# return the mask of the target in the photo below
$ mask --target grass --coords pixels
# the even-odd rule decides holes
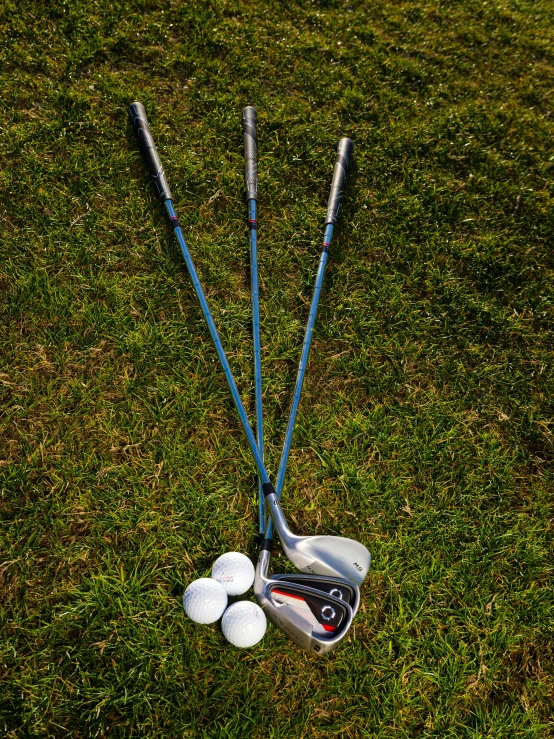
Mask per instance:
[[[0,11],[0,204],[2,239],[0,270],[0,552],[0,735],[8,737],[188,737],[540,739],[554,736],[553,565],[553,208],[552,5],[547,0],[451,1],[432,0],[307,2],[58,0],[48,3],[6,0]],[[337,141],[344,134],[355,139],[355,161],[331,253],[285,491],[284,506],[297,531],[361,537],[374,556],[361,607],[348,641],[326,660],[299,651],[272,626],[260,646],[241,653],[227,646],[218,627],[198,627],[184,617],[182,589],[227,549],[255,554],[256,508],[253,466],[177,246],[141,160],[125,111],[134,98],[144,102],[187,237],[249,413],[253,414],[247,228],[243,193],[241,107],[254,103],[259,110],[261,311],[268,455],[272,475],[276,470],[320,247],[324,212]]]

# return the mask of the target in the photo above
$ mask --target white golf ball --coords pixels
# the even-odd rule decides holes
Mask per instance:
[[[238,552],[229,552],[219,557],[214,564],[212,570],[211,577],[221,583],[227,594],[231,596],[244,594],[253,584],[255,573],[254,567],[250,559],[243,554]]]
[[[225,637],[229,642],[235,646],[243,648],[251,647],[258,643],[263,637],[265,633],[267,625],[267,619],[262,609],[255,603],[248,601],[240,601],[231,605],[225,612],[222,619],[222,630]]]
[[[195,622],[205,624],[212,623],[220,619],[226,609],[228,600],[227,594],[221,584],[210,578],[201,578],[191,583],[186,589],[183,598],[183,603],[185,611],[188,617]]]

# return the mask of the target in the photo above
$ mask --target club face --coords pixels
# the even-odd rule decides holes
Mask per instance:
[[[281,537],[284,550],[288,558],[301,572],[310,574],[342,578],[359,587],[368,573],[371,559],[370,554],[366,547],[354,540],[342,537],[326,536],[298,537]]]
[[[337,598],[348,604],[352,611],[354,617],[358,610],[360,602],[360,592],[358,587],[341,578],[320,576],[307,574],[289,573],[272,574],[270,578],[284,583],[286,582],[299,585],[317,590]]]
[[[280,579],[268,579],[261,588],[255,586],[256,599],[270,620],[297,645],[314,653],[323,655],[332,651],[344,638],[352,622],[353,616],[352,610],[347,603],[324,592]]]

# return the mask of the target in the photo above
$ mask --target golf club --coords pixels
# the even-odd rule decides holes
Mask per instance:
[[[242,118],[244,142],[245,175],[246,195],[249,219],[251,280],[252,320],[253,336],[255,392],[256,432],[258,447],[262,460],[264,457],[261,357],[259,303],[258,259],[257,244],[257,207],[258,189],[257,166],[257,134],[256,130],[257,112],[253,106],[246,106],[242,112]],[[263,534],[263,526],[265,522],[265,500],[262,488],[262,479],[258,475],[258,500],[260,528],[260,541]]]
[[[299,570],[310,573],[342,577],[357,585],[361,584],[367,572],[370,558],[369,553],[363,545],[353,540],[340,537],[326,536],[304,537],[296,536],[290,531],[259,451],[254,433],[249,423],[235,382],[193,262],[173,206],[172,197],[150,130],[144,108],[141,103],[135,102],[129,106],[129,113],[142,154],[148,165],[160,198],[165,206],[181,249],[186,265],[231,392],[239,416],[262,480],[262,489],[276,529],[286,554],[291,561]],[[334,192],[332,187],[330,202]],[[342,181],[340,193],[344,185]]]
[[[358,610],[360,599],[359,589],[343,579],[303,574],[290,574],[269,575],[271,541],[264,538],[265,518],[261,478],[259,480],[259,525],[261,550],[257,565],[254,589],[257,600],[272,621],[290,637],[294,632],[296,643],[320,653],[326,653],[341,641],[349,625],[350,615],[336,630],[327,629],[329,614],[339,613],[331,595],[345,602],[352,608],[352,618]],[[248,106],[242,110],[244,141],[245,179],[249,217],[251,252],[251,281],[253,324],[254,366],[256,397],[256,425],[258,448],[263,456],[263,437],[261,357],[256,226],[257,188],[257,140],[256,129],[257,113],[255,108]],[[318,591],[312,594],[289,586],[298,585]]]
[[[288,575],[266,576],[269,569],[270,549],[261,548],[259,555],[254,583],[254,591],[257,602],[263,609],[269,619],[290,639],[300,647],[323,655],[333,650],[344,638],[352,622],[354,614],[348,602],[328,592],[305,585],[288,579]]]

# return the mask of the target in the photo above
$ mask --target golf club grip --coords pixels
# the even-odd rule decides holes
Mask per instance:
[[[333,176],[328,203],[325,224],[335,224],[336,222],[345,185],[346,177],[353,149],[353,141],[349,138],[342,138],[339,143],[337,152],[337,156]]]
[[[128,110],[134,130],[138,140],[141,152],[148,166],[162,202],[168,199],[172,200],[172,196],[149,126],[144,106],[139,102],[134,102],[129,106]]]
[[[251,106],[246,106],[242,112],[244,143],[245,175],[245,181],[247,193],[247,200],[253,199],[257,201],[258,193],[257,160],[257,135],[256,131],[257,113],[256,109]]]

